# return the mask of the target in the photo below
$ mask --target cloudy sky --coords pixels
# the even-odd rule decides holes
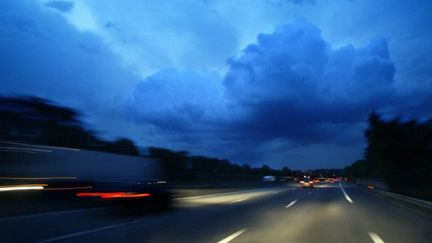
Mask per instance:
[[[344,167],[362,156],[365,143],[363,136],[368,114],[372,111],[378,111],[387,117],[428,118],[432,111],[432,2],[428,0],[421,1],[371,0],[177,0],[148,1],[144,0],[66,0],[62,1],[40,0],[0,0],[0,95],[37,95],[80,110],[85,114],[85,122],[106,138],[129,137],[142,146],[160,146],[178,150],[187,150],[193,153],[230,159],[234,162],[260,165],[264,163],[276,168],[286,165],[295,169],[334,167]]]

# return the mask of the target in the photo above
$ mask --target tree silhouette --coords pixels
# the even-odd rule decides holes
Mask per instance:
[[[6,140],[28,142],[50,145],[107,151],[115,153],[134,155],[138,155],[138,150],[131,140],[127,139],[119,139],[113,142],[103,140],[98,138],[93,131],[86,128],[84,124],[80,121],[81,113],[72,108],[59,106],[48,100],[37,97],[0,97],[0,140]]]
[[[106,146],[105,147],[105,151],[107,151],[113,153],[129,155],[139,155],[139,151],[132,140],[125,138],[120,138],[112,142],[108,142]]]
[[[119,138],[113,141],[108,141],[98,138],[94,131],[89,130],[81,121],[82,114],[75,109],[61,106],[50,101],[36,97],[0,97],[0,140],[5,140],[27,142],[49,145],[79,148],[93,150],[97,150],[126,155],[139,155],[139,151],[132,140],[125,138]],[[281,170],[275,170],[266,165],[259,168],[253,168],[249,165],[245,164],[241,166],[224,159],[214,158],[210,158],[202,156],[189,156],[188,152],[184,151],[173,151],[168,149],[156,147],[150,147],[148,150],[150,158],[157,159],[160,163],[168,178],[173,179],[178,179],[180,178],[189,180],[202,176],[206,178],[216,178],[220,179],[229,178],[251,176],[256,179],[263,175],[289,175],[294,173],[286,167]]]
[[[415,120],[401,121],[400,119],[384,120],[376,113],[371,113],[369,117],[369,126],[365,133],[367,144],[365,152],[364,160],[357,161],[352,165],[346,168],[348,175],[356,177],[380,177],[386,179],[392,190],[396,191],[428,198],[432,200],[432,194],[430,189],[432,185],[430,178],[432,171],[432,120],[421,122]]]

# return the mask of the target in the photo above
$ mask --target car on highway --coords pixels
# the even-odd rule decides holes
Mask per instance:
[[[304,176],[300,181],[301,186],[305,188],[312,188],[314,187],[314,183],[313,178],[312,180],[310,176]]]

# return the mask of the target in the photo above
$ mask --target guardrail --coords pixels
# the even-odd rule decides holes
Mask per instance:
[[[356,185],[372,186],[375,188],[377,188],[383,190],[388,190],[389,188],[389,187],[383,178],[357,178],[355,181]]]
[[[425,200],[412,197],[392,192],[389,191],[389,187],[383,178],[357,178],[355,182],[358,185],[362,186],[366,186],[371,189],[374,189],[371,191],[380,194],[384,196],[398,200],[432,211],[432,202]]]
[[[382,190],[378,189],[374,189],[374,192],[381,194],[385,196],[400,200],[405,202],[413,204],[427,209],[432,210],[432,202],[416,198],[403,195],[395,193]]]

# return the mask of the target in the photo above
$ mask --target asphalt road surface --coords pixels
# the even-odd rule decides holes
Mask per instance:
[[[141,213],[124,212],[112,207],[86,208],[13,216],[0,217],[0,242],[169,242],[202,242],[206,243],[249,242],[369,242],[382,242],[399,243],[432,242],[432,220],[358,187],[348,185],[324,184],[312,189],[286,186],[221,193],[191,197],[177,198],[173,209],[169,211]]]

